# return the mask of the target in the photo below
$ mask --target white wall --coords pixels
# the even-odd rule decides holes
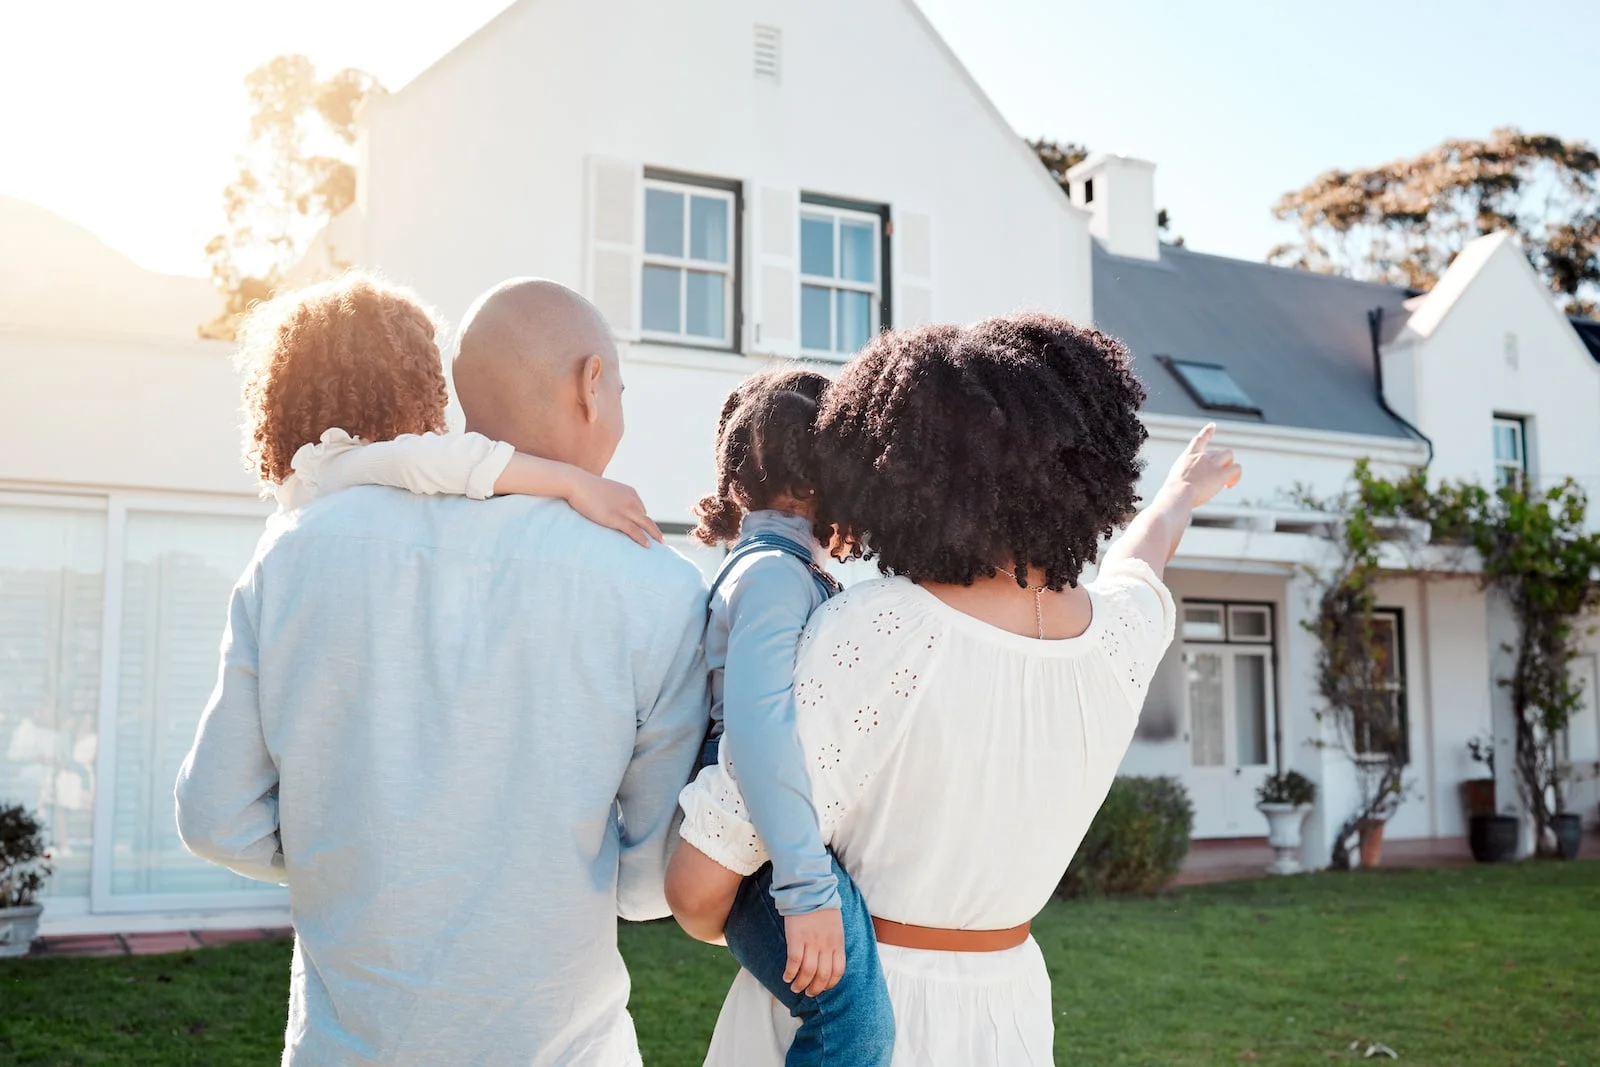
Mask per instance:
[[[0,394],[0,480],[21,487],[117,487],[254,497],[256,485],[241,465],[240,384],[227,344],[174,338],[118,337],[0,329],[0,375],[8,384]]]
[[[1571,475],[1583,483],[1591,496],[1600,496],[1600,371],[1512,242],[1498,247],[1428,336],[1417,341],[1412,359],[1413,381],[1404,381],[1405,358],[1386,363],[1386,383],[1403,399],[1408,388],[1414,391],[1417,422],[1435,443],[1434,474],[1441,479],[1463,479],[1491,485],[1494,474],[1492,420],[1497,413],[1528,418],[1533,471],[1545,486]],[[1515,335],[1515,364],[1506,357],[1506,335]]]
[[[584,288],[586,160],[599,156],[744,182],[749,216],[751,189],[773,185],[881,203],[932,217],[935,318],[962,321],[1023,308],[1042,308],[1085,320],[1091,315],[1087,222],[987,104],[907,0],[829,0],[803,5],[768,0],[707,0],[669,5],[631,0],[540,0],[516,4],[409,86],[369,108],[362,188],[369,262],[416,289],[454,321],[486,287],[510,276],[539,275]],[[630,430],[612,473],[637,483],[655,515],[687,522],[689,502],[708,488],[715,417],[726,391],[762,363],[738,356],[629,344],[624,351]],[[752,34],[757,23],[781,28],[781,81],[775,85],[753,77]]]

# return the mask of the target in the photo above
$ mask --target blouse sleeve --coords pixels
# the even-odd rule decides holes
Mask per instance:
[[[494,494],[494,486],[515,452],[510,443],[494,441],[478,433],[404,435],[388,441],[364,443],[337,429],[327,431],[320,442],[302,447],[291,462],[295,472],[315,497],[358,485],[387,485],[420,494],[464,495],[473,499],[486,499]]]
[[[1143,560],[1128,558],[1110,562],[1089,586],[1108,616],[1099,623],[1109,652],[1115,663],[1119,683],[1134,700],[1141,703],[1159,663],[1175,636],[1176,609],[1172,594]]]
[[[835,599],[817,612],[801,640],[794,685],[796,727],[823,842],[828,844],[900,741],[924,692],[934,643],[924,622],[913,624],[906,609],[883,592],[895,587],[869,585]],[[730,762],[724,745],[718,765],[707,769],[680,796],[685,813],[682,838],[723,866],[745,876],[756,871],[769,857],[753,828],[737,784],[738,767]]]

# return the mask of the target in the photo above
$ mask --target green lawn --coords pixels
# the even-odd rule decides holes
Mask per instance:
[[[1055,980],[1059,1059],[1063,1065],[1310,1064],[1359,1060],[1373,1041],[1395,1049],[1402,1063],[1429,1065],[1600,1065],[1600,862],[1316,876],[1232,884],[1182,891],[1154,901],[1054,904],[1035,926]],[[0,1064],[275,1065],[279,1053],[288,960],[287,943],[241,945],[166,957],[18,961],[0,964]],[[635,978],[633,1009],[648,1065],[698,1065],[732,969],[724,951],[692,943],[668,923],[624,928],[623,944]]]

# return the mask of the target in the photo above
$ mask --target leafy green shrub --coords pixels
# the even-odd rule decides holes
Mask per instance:
[[[1151,895],[1168,885],[1178,874],[1189,848],[1194,812],[1185,787],[1173,777],[1117,777],[1059,886],[1056,894],[1065,897],[1132,894]]]
[[[41,822],[21,805],[0,805],[0,909],[31,905],[51,872]]]

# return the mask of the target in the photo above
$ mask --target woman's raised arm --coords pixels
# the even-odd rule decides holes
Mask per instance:
[[[1104,558],[1107,564],[1119,559],[1139,559],[1149,565],[1159,579],[1163,575],[1165,566],[1175,553],[1195,509],[1210,500],[1223,490],[1237,485],[1242,473],[1231,449],[1213,449],[1209,446],[1216,429],[1215,424],[1207,424],[1193,439],[1171,469],[1162,487],[1151,502],[1129,525],[1125,533],[1108,550]]]

